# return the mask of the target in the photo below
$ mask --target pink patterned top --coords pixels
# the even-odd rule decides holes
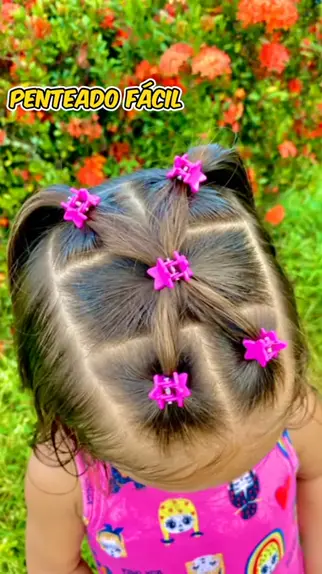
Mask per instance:
[[[80,454],[77,461],[83,495],[84,522],[87,529],[88,540],[100,574],[305,574],[300,544],[296,510],[296,475],[298,467],[298,458],[286,431],[272,451],[254,468],[231,483],[212,489],[191,493],[171,493],[144,486],[120,474],[116,469],[109,467],[106,474],[103,464],[97,463],[87,472]]]

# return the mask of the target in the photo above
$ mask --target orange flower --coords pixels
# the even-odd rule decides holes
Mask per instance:
[[[106,9],[103,13],[104,18],[100,24],[100,26],[104,29],[110,29],[114,27],[115,17],[115,15],[113,11],[109,9]]]
[[[156,79],[154,80],[159,81],[159,70],[157,65],[152,65],[146,60],[142,60],[136,67],[135,71],[135,75],[139,82],[143,82],[143,81],[148,79],[151,78]]]
[[[6,279],[6,274],[2,272],[0,274],[0,285],[4,283]]]
[[[302,152],[305,157],[309,158],[312,162],[312,163],[316,164],[317,162],[316,154],[312,153],[309,144],[306,144],[303,148]]]
[[[71,136],[75,138],[79,138],[82,134],[83,133],[82,126],[82,120],[79,118],[72,118],[67,125],[67,131]]]
[[[9,222],[8,218],[4,217],[0,218],[0,227],[8,228],[9,226]]]
[[[129,143],[125,142],[116,142],[111,145],[110,150],[110,155],[111,155],[115,158],[117,162],[119,162],[125,157],[129,155],[130,151],[130,147]]]
[[[260,61],[263,67],[264,67],[269,71],[276,71],[277,73],[281,73],[284,71],[286,64],[290,61],[290,56],[288,51],[284,45],[277,43],[267,43],[262,46],[260,53]]]
[[[106,179],[103,172],[103,168],[106,162],[106,158],[101,155],[97,154],[90,157],[84,159],[84,166],[78,170],[76,176],[79,182],[86,187],[93,187],[102,183]]]
[[[90,142],[91,141],[92,141],[100,138],[103,132],[103,128],[100,124],[96,122],[92,122],[91,120],[84,120],[83,123],[83,135],[87,136]]]
[[[285,140],[283,143],[278,146],[279,151],[282,158],[295,157],[296,157],[298,151],[296,147],[293,143],[293,142],[289,140]]]
[[[301,93],[301,92],[303,88],[303,84],[301,80],[297,78],[296,78],[289,80],[288,87],[290,92],[293,93],[297,94]]]
[[[160,85],[164,86],[165,87],[176,87],[181,88],[183,94],[187,93],[187,89],[186,86],[184,86],[178,77],[171,77],[173,78],[168,77],[166,78],[160,79]]]
[[[190,45],[183,43],[177,43],[168,48],[161,57],[159,67],[161,74],[165,76],[173,76],[177,75],[182,67],[188,60],[193,54],[193,49]]]
[[[20,5],[13,3],[9,2],[5,2],[1,5],[0,10],[0,32],[5,32],[7,29],[7,24],[12,24],[14,21],[14,15],[17,10],[19,10],[20,6]]]
[[[265,23],[269,33],[276,29],[280,29],[289,30],[297,21],[299,16],[294,0],[240,0],[237,17],[242,23],[244,27],[260,23]]]
[[[0,129],[0,146],[3,145],[4,145],[6,138],[6,131],[2,129]]]
[[[246,95],[246,92],[244,88],[238,88],[235,93],[235,97],[238,99],[245,99]]]
[[[90,141],[92,141],[101,137],[103,130],[102,126],[95,121],[94,116],[90,119],[72,118],[67,125],[67,131],[71,136],[75,138],[79,138],[84,135],[88,137]]]
[[[39,39],[43,39],[50,34],[51,30],[51,23],[46,20],[42,18],[38,17],[33,17],[32,20],[32,25],[35,35],[35,37]]]
[[[284,219],[286,214],[285,209],[282,205],[276,205],[276,206],[272,208],[267,212],[265,216],[265,220],[273,225],[279,225]]]
[[[27,111],[22,108],[18,106],[15,113],[16,113],[16,121],[19,123],[26,124],[30,124],[28,125],[34,124],[35,120],[35,112],[33,111]]]
[[[203,77],[212,80],[219,76],[226,74],[230,74],[232,70],[230,65],[231,63],[230,57],[223,51],[222,51],[215,46],[205,46],[193,60],[192,65],[192,70],[193,74],[199,74]]]
[[[233,125],[236,121],[242,117],[244,109],[244,106],[242,102],[234,103],[233,101],[230,105],[229,109],[225,112],[224,113],[223,117],[225,124]]]
[[[256,175],[255,169],[253,167],[249,167],[247,170],[247,174],[251,184],[252,188],[254,194],[257,194],[259,189],[257,180]]]

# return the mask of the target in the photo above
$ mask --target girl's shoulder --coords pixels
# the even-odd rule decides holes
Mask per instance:
[[[78,473],[76,464],[70,454],[57,452],[59,459],[50,444],[37,445],[32,453],[28,462],[25,477],[25,493],[27,498],[35,496],[43,498],[44,496],[47,501],[50,497],[57,501],[58,497],[68,509],[69,508],[80,520],[82,516],[82,495],[80,482],[77,473]]]

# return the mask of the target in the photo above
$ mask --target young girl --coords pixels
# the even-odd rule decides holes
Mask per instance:
[[[85,532],[101,574],[322,574],[322,408],[306,381],[306,355],[291,287],[276,260],[275,251],[260,224],[246,173],[237,152],[212,145],[193,149],[175,160],[171,170],[145,170],[107,182],[92,190],[74,190],[62,185],[40,192],[26,201],[14,224],[9,244],[10,287],[15,318],[19,369],[24,385],[33,391],[38,420],[34,449],[26,474],[27,527],[27,565],[29,574],[88,574],[92,571],[81,558],[80,548]]]

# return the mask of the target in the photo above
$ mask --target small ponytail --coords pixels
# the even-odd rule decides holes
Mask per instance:
[[[204,172],[207,178],[205,185],[224,189],[233,190],[246,208],[255,210],[254,198],[250,182],[244,165],[240,155],[236,148],[224,149],[218,144],[210,144],[210,145],[191,148],[188,153],[190,159],[193,161],[201,160]]]

